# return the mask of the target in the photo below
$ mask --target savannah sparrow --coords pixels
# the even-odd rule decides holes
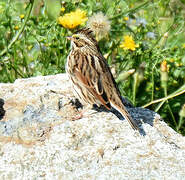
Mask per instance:
[[[124,118],[128,120],[133,129],[138,130],[139,128],[137,124],[131,117],[122,102],[120,92],[117,86],[106,61],[101,53],[96,40],[92,37],[92,30],[84,28],[75,33],[70,37],[66,38],[71,41],[72,48],[67,58],[66,68],[66,72],[67,72],[73,85],[74,93],[83,103],[92,104],[102,105],[106,107],[106,108],[110,110],[111,106],[120,112]]]

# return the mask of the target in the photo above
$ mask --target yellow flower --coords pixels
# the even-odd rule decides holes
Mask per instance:
[[[31,45],[30,44],[27,48],[29,49],[27,50],[31,50],[33,46]]]
[[[170,62],[173,63],[174,61],[173,57],[172,59],[171,57]]]
[[[20,27],[16,25],[14,28],[16,30],[20,29],[18,28]]]
[[[130,36],[126,35],[128,36],[124,36],[124,40],[121,44],[120,47],[124,49],[125,50],[129,50],[129,49],[133,51],[138,47],[140,46],[136,44],[135,45],[134,39],[133,41],[132,36]]]
[[[182,65],[182,63],[175,63],[176,68],[177,67],[181,67]]]
[[[65,10],[65,8],[63,6],[60,10],[62,11],[60,12],[64,12]]]
[[[158,87],[155,88],[157,91],[161,89]]]
[[[124,17],[124,20],[127,21],[129,20],[129,17]]]
[[[130,4],[130,8],[134,8],[134,4]]]
[[[78,25],[82,25],[81,24],[86,22],[87,21],[86,12],[79,9],[76,10],[76,11],[68,13],[63,16],[58,18],[58,23],[62,25],[64,27],[69,29],[73,29],[77,27]]]
[[[20,19],[24,19],[24,14],[22,14],[18,17],[20,17]]]

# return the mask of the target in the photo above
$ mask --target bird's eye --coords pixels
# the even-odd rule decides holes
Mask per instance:
[[[76,37],[76,40],[79,40],[79,37]]]

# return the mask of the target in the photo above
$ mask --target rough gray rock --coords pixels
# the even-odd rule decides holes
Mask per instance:
[[[132,130],[127,121],[121,118],[119,114],[113,110],[109,112],[104,111],[100,112],[89,110],[80,120],[72,121],[73,117],[79,113],[80,109],[75,108],[80,105],[74,102],[74,98],[71,91],[71,87],[65,74],[61,74],[53,76],[39,77],[25,79],[18,79],[12,84],[0,84],[0,162],[1,166],[0,171],[0,179],[148,179],[184,179],[185,175],[185,138],[180,135],[173,130],[161,120],[159,115],[149,110],[141,108],[135,108],[126,101],[125,104],[134,119],[141,125],[141,129],[140,133]]]

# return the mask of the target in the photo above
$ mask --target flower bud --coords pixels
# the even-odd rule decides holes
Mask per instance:
[[[163,36],[164,38],[168,38],[168,32],[166,32]]]
[[[168,37],[168,32],[164,33],[164,34],[162,38],[161,37],[160,44],[159,42],[160,47],[164,48],[166,45],[166,44]]]
[[[130,70],[122,72],[123,73],[120,73],[116,80],[117,84],[118,83],[127,79],[129,79],[127,78],[135,72],[135,69],[130,69]]]
[[[165,60],[164,59],[160,66],[161,73],[162,72],[167,72],[167,61]]]
[[[167,61],[165,60],[161,63],[160,67],[161,79],[161,86],[164,87],[162,88],[167,87],[168,76],[168,72],[166,71],[168,71],[167,66]]]
[[[138,73],[138,78],[140,84],[144,79],[144,74],[146,63],[147,62],[142,62],[139,66]]]

